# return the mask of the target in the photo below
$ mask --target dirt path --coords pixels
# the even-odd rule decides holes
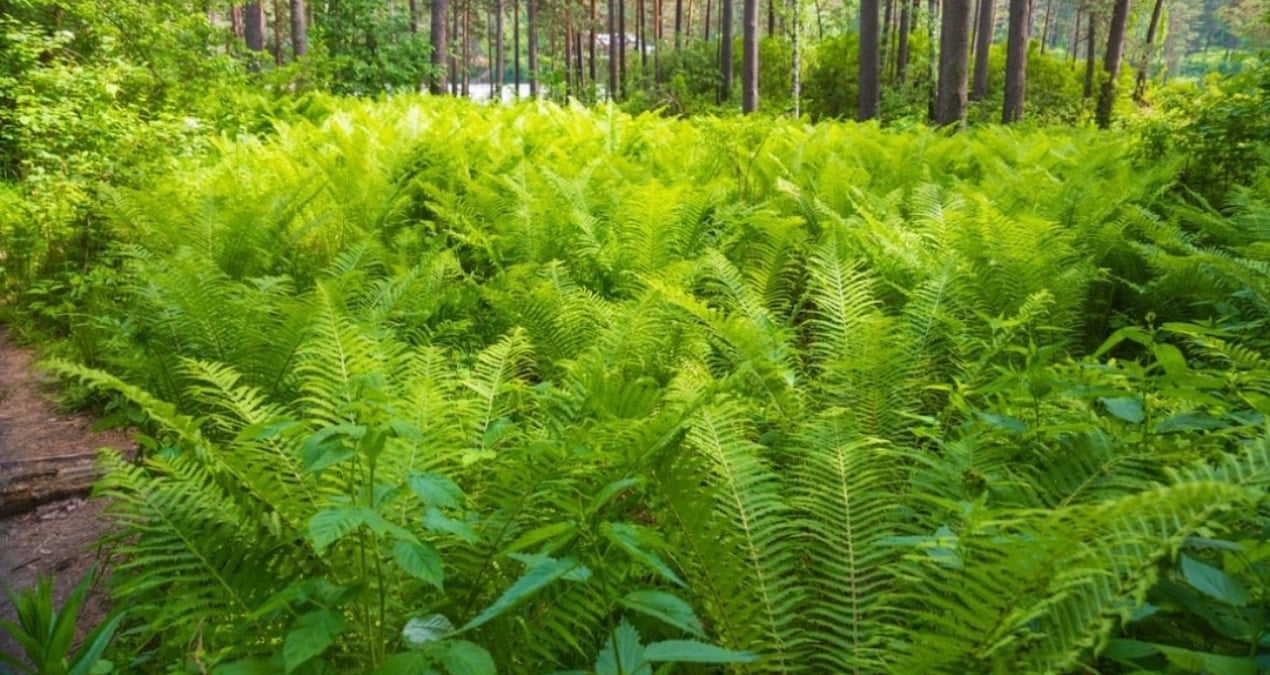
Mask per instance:
[[[0,584],[19,589],[34,585],[39,572],[55,575],[55,596],[59,604],[97,560],[92,546],[106,528],[101,504],[87,499],[86,487],[92,481],[92,458],[98,448],[132,449],[134,445],[127,434],[120,431],[92,432],[92,418],[60,412],[50,399],[40,375],[32,369],[32,353],[14,346],[5,329],[0,326],[0,515],[0,570]],[[106,596],[96,587],[83,609],[82,627],[100,621],[109,610]],[[4,634],[0,634],[0,650],[13,653],[15,645]],[[13,619],[11,607],[0,597],[0,618]]]

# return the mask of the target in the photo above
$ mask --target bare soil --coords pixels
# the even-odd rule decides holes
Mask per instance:
[[[98,579],[104,571],[94,545],[110,525],[102,514],[103,503],[87,498],[95,475],[93,462],[98,448],[109,447],[132,453],[136,448],[127,433],[117,430],[93,432],[93,419],[84,415],[61,412],[51,399],[48,383],[33,367],[33,354],[15,345],[4,328],[0,326],[0,586],[21,589],[33,586],[40,572],[54,577],[54,596],[59,605],[84,575],[96,566]],[[109,601],[101,583],[95,582],[83,607],[80,621],[81,635],[110,613]],[[17,654],[16,645],[0,630],[0,650]],[[15,617],[9,604],[0,597],[0,619],[11,620]]]

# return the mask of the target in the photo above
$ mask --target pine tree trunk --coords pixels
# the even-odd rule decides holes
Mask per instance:
[[[958,124],[964,122],[967,102],[967,83],[971,22],[971,0],[944,0],[941,21],[939,61],[939,74],[934,121],[940,125]]]
[[[446,93],[447,45],[447,28],[448,0],[431,0],[431,13],[430,22],[432,55],[431,60],[433,71],[428,88],[432,94],[440,95]]]
[[[537,21],[537,13],[536,0],[527,0],[527,63],[529,83],[529,94],[531,98],[539,97],[538,84]]]
[[[801,22],[802,18],[800,0],[791,0],[792,4],[791,40],[792,56],[791,82],[792,86],[791,97],[793,101],[793,116],[796,121],[801,115]]]
[[[989,84],[989,65],[990,47],[994,39],[995,19],[995,0],[980,0],[976,36],[976,45],[974,55],[974,70],[972,91],[970,99],[976,101],[986,100]],[[1013,13],[1013,0],[1011,10]]]
[[[742,110],[744,114],[757,111],[759,101],[758,80],[759,57],[758,52],[758,35],[759,31],[758,16],[758,0],[743,0],[743,17]]]
[[[1053,0],[1047,0],[1046,5],[1046,11],[1044,16],[1043,25],[1040,42],[1040,53],[1043,54],[1046,52],[1049,33],[1051,12],[1053,4]]]
[[[906,81],[907,68],[909,59],[909,37],[911,26],[911,9],[907,0],[901,0],[895,73],[897,81],[902,84]]]
[[[1108,36],[1108,44],[1104,60],[1104,70],[1108,76],[1101,89],[1095,116],[1097,125],[1104,129],[1110,126],[1112,112],[1117,94],[1117,83],[1123,51],[1124,39],[1129,11],[1129,0],[1116,0]]]
[[[505,0],[496,0],[495,5],[494,38],[494,72],[491,81],[491,99],[498,102],[502,103],[502,88],[505,69],[505,45],[504,26]]]
[[[520,100],[521,67],[520,46],[520,0],[512,0],[513,10],[513,65],[514,87],[514,99]]]
[[[1141,103],[1145,94],[1146,87],[1153,58],[1154,44],[1162,12],[1163,0],[1156,0],[1148,27],[1143,58],[1137,73],[1133,97],[1136,102]]]
[[[618,92],[619,100],[625,100],[627,93],[627,78],[626,55],[627,50],[626,39],[626,0],[617,0],[618,16],[618,30],[619,34],[618,47]]]
[[[721,10],[721,16],[720,35],[721,39],[720,50],[720,61],[722,80],[720,103],[730,100],[733,78],[733,8],[734,0],[720,0]]]
[[[472,60],[471,55],[471,0],[465,0],[462,17],[462,61],[460,66],[461,94],[465,99],[470,96],[470,72]]]
[[[304,0],[290,0],[291,37],[293,50],[293,57],[297,60],[307,55],[307,25]]]
[[[679,50],[682,45],[683,26],[684,14],[684,0],[675,0],[674,33],[674,46],[675,50]]]
[[[1088,99],[1092,97],[1093,93],[1095,66],[1096,61],[1095,55],[1098,14],[1091,12],[1089,15],[1086,40],[1086,65],[1083,94],[1083,98]]]
[[[859,19],[859,82],[858,119],[864,121],[878,117],[880,101],[880,83],[878,5],[878,0],[861,0]]]
[[[607,22],[609,38],[608,49],[609,53],[607,98],[611,101],[617,101],[619,71],[617,12],[617,0],[609,0]]]
[[[1027,54],[1029,37],[1028,30],[1030,25],[1029,8],[1029,0],[1010,0],[1006,67],[1005,68],[1005,86],[1002,123],[1007,124],[1021,120],[1023,116],[1025,100]]]
[[[419,26],[418,17],[418,0],[408,0],[409,24],[409,32],[413,35],[418,33]]]
[[[1072,65],[1073,71],[1075,66],[1080,36],[1081,19],[1082,13],[1078,8],[1075,12],[1074,24],[1072,33],[1068,41],[1068,59]]]
[[[283,28],[284,7],[283,0],[274,0],[273,5],[273,53],[275,65],[280,67],[284,61],[284,48],[285,36]]]
[[[261,2],[251,2],[244,5],[244,32],[245,42],[248,49],[256,52],[263,51],[265,46],[265,23],[264,9]]]

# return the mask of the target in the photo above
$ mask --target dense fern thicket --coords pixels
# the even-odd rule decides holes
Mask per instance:
[[[73,355],[57,368],[110,394],[110,407],[143,427],[143,462],[110,456],[101,488],[118,520],[114,596],[129,615],[114,659],[131,671],[294,672],[651,672],[665,662],[749,672],[1072,672],[1185,668],[1254,673],[1265,652],[1270,386],[1270,224],[1264,191],[1248,190],[1221,214],[1173,188],[1182,161],[1166,156],[1136,163],[1133,141],[1087,131],[976,129],[963,133],[742,119],[679,121],[542,105],[501,108],[404,97],[387,103],[349,103],[323,121],[285,125],[272,141],[221,142],[211,161],[190,164],[148,191],[113,190],[107,197],[115,246],[71,322]]]

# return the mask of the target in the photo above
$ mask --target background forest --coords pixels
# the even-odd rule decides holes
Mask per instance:
[[[103,452],[98,487],[117,528],[103,540],[115,613],[73,646],[76,595],[59,615],[45,589],[10,594],[21,620],[4,626],[26,653],[0,656],[15,672],[368,673],[1247,673],[1270,672],[1270,128],[1269,9],[1263,0],[813,2],[482,0],[212,3],[177,0],[0,0],[0,318],[45,355],[65,401],[137,434],[138,457]]]

